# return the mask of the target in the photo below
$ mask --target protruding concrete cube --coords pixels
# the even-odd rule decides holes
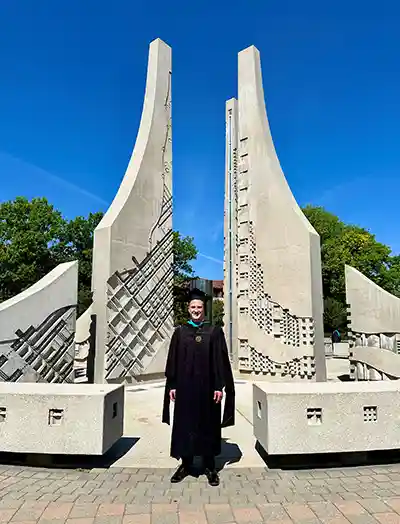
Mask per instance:
[[[0,450],[4,452],[23,453],[81,455],[102,455],[117,441],[121,438],[123,431],[124,401],[124,387],[119,385],[57,384],[25,383],[0,383]]]
[[[400,404],[400,383],[395,381],[366,382],[288,383],[268,383],[253,385],[253,408],[254,436],[269,455],[285,455],[352,452],[400,449],[399,416],[394,408]]]

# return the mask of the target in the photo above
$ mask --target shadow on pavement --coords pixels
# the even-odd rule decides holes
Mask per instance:
[[[0,465],[18,465],[39,467],[89,470],[95,468],[108,468],[130,451],[140,438],[132,437],[122,437],[102,456],[74,455],[38,454],[0,452]]]
[[[242,453],[238,445],[235,443],[228,442],[227,439],[222,439],[221,446],[221,453],[216,459],[217,470],[221,470],[227,465],[236,463],[240,461],[242,456]]]
[[[355,467],[385,465],[396,464],[400,464],[400,450],[386,450],[357,452],[335,453],[311,454],[285,455],[268,455],[260,443],[257,440],[255,448],[269,469],[279,469],[283,470],[288,469],[296,470],[307,469],[321,469]]]

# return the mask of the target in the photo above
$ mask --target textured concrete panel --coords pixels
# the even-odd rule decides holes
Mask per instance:
[[[0,387],[0,449],[5,452],[51,454],[69,454],[102,455],[122,436],[123,430],[124,396],[124,387],[112,385],[46,384],[24,384],[2,383]],[[28,431],[28,436],[23,428]]]
[[[158,38],[150,44],[146,89],[142,116],[135,146],[126,172],[115,199],[95,231],[93,265],[93,313],[96,317],[96,343],[95,382],[134,382],[139,376],[163,372],[167,348],[173,328],[172,263],[172,135],[171,112],[171,49]]]
[[[77,292],[78,282],[78,262],[62,263],[36,283],[18,295],[0,304],[0,381],[11,382],[43,382],[56,383],[73,381],[74,337],[76,318]]]
[[[309,379],[326,380],[326,371],[323,334],[323,312],[320,244],[319,236],[302,213],[291,192],[281,168],[274,147],[266,114],[259,51],[253,46],[239,53],[238,103],[234,99],[227,102],[226,113],[227,148],[226,153],[225,246],[225,286],[226,332],[232,359],[240,371],[266,375],[272,379]]]
[[[253,386],[253,413],[254,435],[269,455],[331,453],[396,449],[400,449],[400,434],[398,430],[398,417],[393,415],[393,407],[400,403],[400,383],[394,381],[382,382],[366,382],[282,383],[257,384]]]
[[[346,299],[348,306],[350,349],[350,377],[356,380],[383,380],[400,378],[400,299],[385,291],[357,270],[350,266],[346,266],[345,270],[346,286]]]
[[[87,370],[89,354],[92,341],[91,334],[91,326],[92,304],[77,320],[76,325],[75,340],[74,377],[74,381],[78,383],[87,382],[88,379],[87,374]]]

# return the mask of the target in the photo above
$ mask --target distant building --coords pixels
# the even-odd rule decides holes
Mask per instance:
[[[216,300],[223,300],[224,296],[224,281],[222,280],[213,280],[213,285],[212,283],[213,289],[213,299]]]

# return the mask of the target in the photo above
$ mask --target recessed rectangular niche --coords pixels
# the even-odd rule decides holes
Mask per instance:
[[[59,426],[62,424],[64,416],[64,409],[51,409],[49,410],[48,421],[48,425],[53,426]]]
[[[322,408],[307,408],[307,419],[308,425],[318,425],[322,424]]]
[[[7,412],[7,408],[5,407],[0,407],[0,423],[6,421]]]
[[[257,417],[261,419],[262,417],[262,405],[261,401],[257,401]]]
[[[377,406],[364,406],[363,411],[364,418],[364,422],[368,423],[369,422],[373,422],[377,421]]]

